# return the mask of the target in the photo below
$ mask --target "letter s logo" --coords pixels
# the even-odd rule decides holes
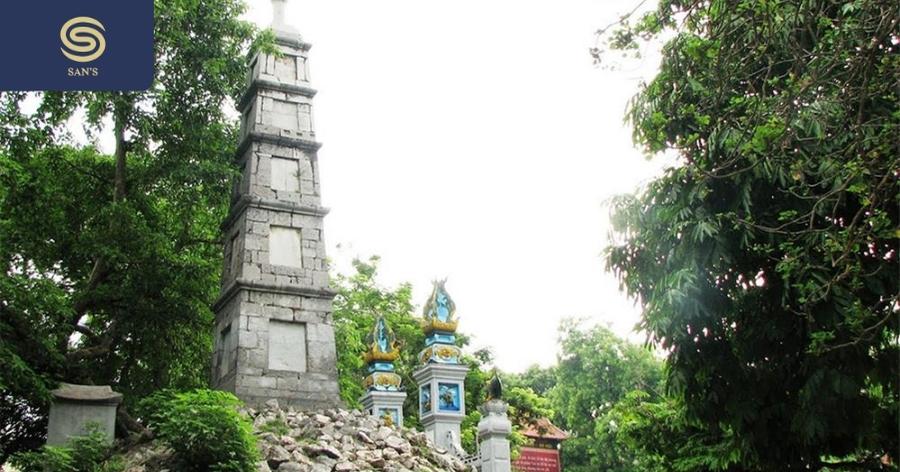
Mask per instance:
[[[60,30],[60,36],[63,46],[60,51],[70,60],[82,63],[90,62],[96,60],[105,52],[106,42],[103,33],[105,29],[102,23],[92,17],[74,17],[65,23]]]

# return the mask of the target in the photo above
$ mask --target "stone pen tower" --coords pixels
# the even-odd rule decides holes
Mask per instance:
[[[213,388],[232,392],[251,406],[276,398],[281,404],[313,409],[340,404],[337,376],[334,333],[332,323],[332,298],[326,265],[323,219],[327,212],[321,205],[316,142],[311,109],[315,90],[310,87],[307,63],[309,47],[295,30],[284,23],[284,0],[273,0],[274,14],[273,28],[281,55],[258,54],[251,62],[248,87],[237,107],[242,114],[240,140],[236,158],[241,171],[233,193],[230,212],[222,226],[225,244],[221,294],[213,307],[216,314],[215,343],[211,372]]]

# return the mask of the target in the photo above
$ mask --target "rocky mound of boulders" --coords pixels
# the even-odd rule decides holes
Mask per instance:
[[[435,447],[423,432],[386,425],[382,421],[362,412],[333,409],[314,412],[297,411],[292,408],[281,409],[275,401],[271,401],[261,410],[248,409],[246,413],[251,417],[263,461],[258,464],[258,472],[339,472],[362,471],[407,472],[466,472],[471,470],[452,455]],[[125,456],[125,472],[144,472],[163,471],[171,452],[164,447],[149,443],[134,449]]]

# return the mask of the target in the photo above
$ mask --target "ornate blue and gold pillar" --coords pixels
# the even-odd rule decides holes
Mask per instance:
[[[412,374],[418,385],[419,409],[420,419],[427,434],[438,447],[445,449],[459,456],[466,455],[461,446],[460,433],[460,425],[466,414],[464,380],[469,369],[461,361],[461,351],[455,344],[455,334],[458,322],[455,316],[455,304],[445,289],[445,281],[435,282],[433,291],[424,309],[423,329],[426,335],[426,346],[419,355],[420,367]]]
[[[366,338],[367,350],[364,355],[364,359],[368,366],[368,375],[365,379],[366,394],[360,400],[365,411],[378,418],[388,425],[402,425],[403,419],[403,404],[407,394],[401,390],[401,378],[395,371],[393,362],[398,358],[400,354],[395,335],[388,325],[383,317],[379,317],[376,321],[372,332]]]

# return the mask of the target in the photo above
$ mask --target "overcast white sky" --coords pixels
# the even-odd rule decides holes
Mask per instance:
[[[474,336],[473,348],[492,347],[499,368],[518,372],[533,364],[551,365],[556,361],[558,322],[565,317],[584,317],[638,341],[644,338],[632,331],[640,314],[605,270],[601,256],[608,232],[606,199],[631,190],[660,172],[662,161],[648,161],[632,146],[630,130],[621,122],[627,101],[636,91],[641,78],[653,75],[656,59],[628,63],[626,70],[608,71],[593,66],[587,50],[594,44],[593,32],[634,7],[636,0],[444,0],[290,0],[286,19],[313,45],[310,63],[313,86],[319,90],[314,107],[317,136],[324,144],[320,156],[324,204],[332,210],[325,223],[330,255],[340,271],[347,272],[353,256],[381,255],[381,282],[389,287],[406,280],[414,284],[416,301],[421,306],[435,278],[449,277],[447,287],[457,304],[462,330]],[[264,26],[271,22],[270,0],[252,0],[249,18]]]

